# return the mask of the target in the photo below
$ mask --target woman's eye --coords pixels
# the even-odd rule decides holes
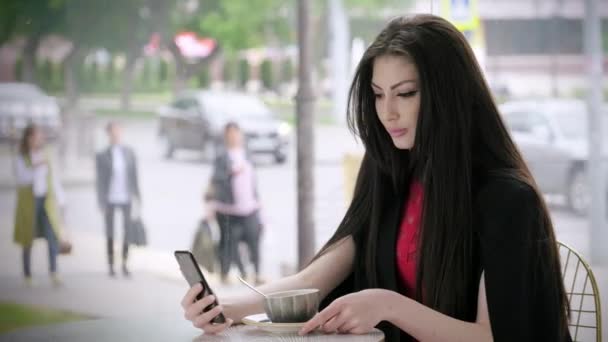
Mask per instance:
[[[374,97],[377,99],[383,98],[381,97],[384,95],[380,94],[376,94],[378,93],[374,94]]]
[[[398,96],[401,97],[411,97],[415,95],[418,91],[416,90],[414,91],[399,93]]]

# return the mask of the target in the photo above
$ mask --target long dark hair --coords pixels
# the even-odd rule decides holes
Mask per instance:
[[[415,179],[422,183],[424,191],[422,226],[419,238],[416,299],[434,309],[459,319],[470,319],[471,303],[477,302],[469,289],[477,287],[479,280],[475,281],[473,191],[474,183],[481,175],[498,174],[518,180],[530,186],[536,192],[541,213],[542,236],[553,242],[546,257],[546,276],[560,284],[555,298],[565,310],[560,316],[560,328],[567,329],[566,306],[559,265],[559,256],[548,211],[529,171],[503,123],[480,68],[466,39],[453,25],[438,17],[430,15],[419,15],[411,17],[400,17],[391,21],[365,52],[356,71],[349,94],[348,115],[349,128],[362,140],[366,150],[359,172],[352,202],[335,234],[323,248],[317,257],[349,235],[362,234],[363,245],[359,252],[364,265],[368,288],[378,286],[377,252],[378,236],[382,233],[380,223],[386,206],[406,196],[410,182]],[[371,87],[374,58],[387,55],[402,56],[415,64],[419,74],[420,108],[414,146],[410,151],[397,149],[378,118],[375,106],[375,97]]]
[[[30,123],[23,130],[19,145],[19,153],[23,156],[29,156],[29,155],[31,148],[29,141],[30,141],[30,137],[35,133],[38,128],[35,124],[31,123]]]

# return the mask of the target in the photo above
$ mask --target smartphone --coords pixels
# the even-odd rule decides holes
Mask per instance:
[[[198,300],[206,296],[214,294],[199,267],[193,255],[190,251],[175,251],[174,254],[177,261],[180,267],[180,270],[190,286],[193,286],[199,283],[201,283],[204,289],[196,298]],[[226,322],[225,316],[221,313],[211,320],[212,323],[220,324]],[[205,308],[202,312],[206,312],[219,305],[216,297],[214,302]]]

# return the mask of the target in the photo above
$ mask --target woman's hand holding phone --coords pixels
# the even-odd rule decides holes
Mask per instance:
[[[205,333],[214,334],[220,333],[232,325],[233,320],[227,317],[226,318],[226,322],[222,324],[216,324],[212,323],[213,318],[223,312],[223,306],[219,305],[206,312],[203,312],[205,308],[214,303],[216,299],[214,295],[209,295],[197,300],[197,296],[203,292],[203,285],[199,283],[190,288],[182,300],[181,304],[184,310],[184,315],[187,320],[191,321],[194,326],[203,330]]]

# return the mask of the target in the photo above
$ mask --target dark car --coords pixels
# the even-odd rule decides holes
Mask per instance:
[[[282,163],[286,162],[289,137],[291,128],[288,124],[275,118],[270,109],[257,97],[239,92],[201,91],[194,90],[181,92],[171,104],[160,109],[160,124],[159,128],[161,135],[165,137],[167,146],[166,155],[169,158],[173,157],[175,151],[179,149],[194,150],[213,154],[222,142],[223,132],[225,124],[231,121],[237,122],[245,134],[248,151],[253,154],[268,154],[273,156],[275,162]]]
[[[33,84],[23,83],[0,83],[0,141],[14,141],[19,138],[23,129],[30,123],[34,123],[41,127],[49,139],[57,138],[61,130],[61,122],[60,107],[56,99],[46,94],[39,88]]]
[[[539,187],[543,193],[564,195],[570,208],[576,213],[583,214],[588,210],[590,199],[589,189],[586,177],[586,170],[589,156],[588,143],[588,122],[586,106],[584,102],[576,100],[550,99],[537,100],[515,101],[506,103],[501,106],[501,112]],[[604,142],[603,155],[603,165],[607,174],[608,172],[606,167],[608,147]],[[608,122],[604,122],[604,134],[608,133]]]

